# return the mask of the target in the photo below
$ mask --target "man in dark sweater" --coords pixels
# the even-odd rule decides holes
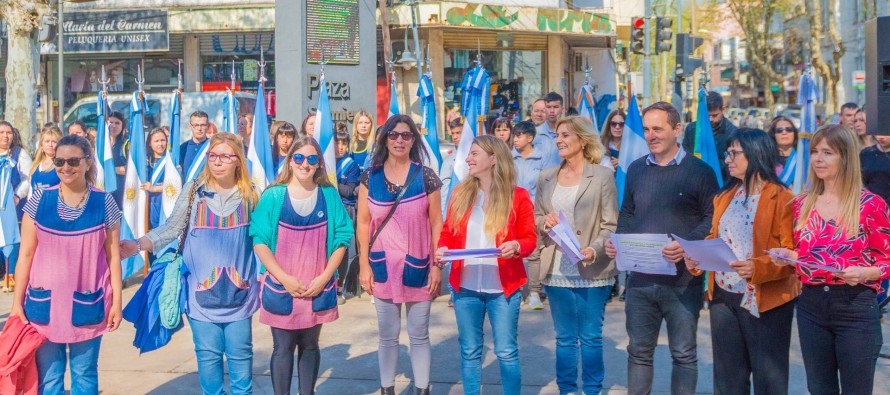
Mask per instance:
[[[863,149],[860,153],[861,170],[864,187],[876,194],[880,196],[890,204],[890,136],[875,136],[876,144],[870,147]]]
[[[712,199],[718,188],[715,174],[707,164],[679,146],[677,141],[680,133],[680,115],[671,104],[659,102],[643,110],[644,135],[651,154],[633,162],[628,168],[623,202],[620,211],[616,233],[637,233],[676,234],[688,240],[701,240],[709,234],[713,211]],[[626,328],[629,336],[628,355],[628,394],[646,394],[650,393],[653,377],[653,357],[662,321],[666,322],[670,349],[673,361],[672,382],[672,394],[694,394],[697,380],[697,358],[696,341],[697,323],[702,305],[703,287],[702,277],[693,277],[686,269],[683,259],[684,252],[677,242],[673,241],[662,250],[663,255],[676,265],[676,275],[658,275],[630,272],[627,282],[626,301]],[[617,251],[610,241],[606,244],[607,255],[614,258]]]
[[[713,130],[713,135],[717,153],[722,158],[723,152],[727,149],[726,142],[730,134],[736,130],[737,126],[731,123],[724,115],[724,103],[721,95],[717,92],[709,91],[707,97],[706,101],[709,117],[709,121]],[[685,151],[693,155],[696,142],[695,130],[696,122],[692,122],[686,125],[682,144]],[[729,180],[729,175],[727,165],[723,160],[719,160],[721,171],[725,182]]]

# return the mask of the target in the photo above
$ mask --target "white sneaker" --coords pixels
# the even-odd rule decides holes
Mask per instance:
[[[528,299],[529,300],[529,304],[532,310],[542,310],[543,308],[543,304],[538,293],[534,292],[531,292]]]

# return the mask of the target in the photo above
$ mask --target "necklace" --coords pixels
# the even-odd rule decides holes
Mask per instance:
[[[65,205],[72,208],[78,208],[85,202],[86,198],[89,194],[89,189],[87,189],[87,191],[83,194],[82,195],[79,201],[76,205],[69,205],[65,200],[64,194],[60,193],[60,197]]]

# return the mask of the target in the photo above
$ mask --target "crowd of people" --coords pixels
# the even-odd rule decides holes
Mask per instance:
[[[534,103],[530,120],[493,119],[480,136],[463,136],[464,120],[455,117],[447,124],[452,143],[473,139],[467,158],[447,153],[440,169],[430,168],[422,134],[409,115],[393,115],[378,129],[371,114],[359,111],[352,125],[335,125],[336,183],[329,179],[321,148],[313,136],[315,116],[308,116],[299,127],[284,121],[273,122],[270,132],[277,179],[260,194],[252,183],[245,155],[252,119],[239,119],[239,134],[212,133],[208,115],[198,110],[188,118],[192,138],[182,143],[179,161],[184,183],[171,216],[160,222],[163,169],[155,169],[171,143],[166,128],[152,129],[145,138],[150,181],[141,187],[149,194],[151,231],[136,240],[120,240],[120,194],[95,189],[94,132],[74,121],[65,133],[49,124],[40,134],[34,160],[10,123],[0,122],[0,166],[11,167],[8,189],[21,222],[19,244],[3,253],[15,283],[10,320],[19,319],[47,340],[35,350],[39,393],[63,393],[66,368],[71,374],[72,394],[98,394],[97,364],[102,335],[119,327],[122,319],[121,259],[146,251],[157,257],[178,242],[184,276],[181,307],[161,305],[186,314],[193,338],[201,389],[204,394],[224,394],[226,369],[232,394],[252,393],[253,316],[271,329],[273,349],[269,364],[275,394],[289,394],[295,364],[300,394],[314,394],[322,351],[318,345],[323,325],[338,319],[338,305],[354,294],[370,293],[377,314],[380,394],[394,394],[404,314],[415,395],[429,394],[433,356],[429,334],[431,302],[445,292],[455,313],[464,394],[480,393],[485,316],[490,321],[503,394],[521,393],[519,314],[523,298],[532,310],[542,310],[547,300],[555,332],[555,379],[561,394],[599,394],[605,374],[602,335],[606,305],[616,296],[625,301],[628,394],[651,392],[655,352],[662,323],[666,324],[672,362],[671,387],[674,394],[694,394],[698,377],[697,324],[704,302],[709,301],[715,392],[722,394],[787,394],[792,319],[796,314],[808,390],[814,394],[871,394],[882,338],[876,296],[890,273],[890,136],[865,136],[865,111],[844,105],[840,124],[822,126],[810,139],[808,182],[797,197],[789,189],[799,131],[790,118],[777,117],[766,130],[737,128],[723,116],[722,97],[712,91],[706,102],[716,151],[722,154],[721,175],[694,154],[695,124],[683,129],[677,109],[661,101],[642,109],[643,132],[649,153],[629,164],[621,204],[615,175],[628,113],[612,110],[599,132],[585,117],[565,114],[564,98],[552,92]],[[737,256],[728,272],[706,272],[675,240],[664,246],[662,256],[677,267],[675,276],[628,271],[623,282],[615,262],[622,252],[611,243],[611,234],[675,234],[687,240],[723,239]],[[111,113],[108,128],[120,186],[125,174],[126,139],[133,138],[121,113]],[[558,224],[571,230],[581,245],[579,262],[550,234]],[[454,259],[463,250],[484,250],[490,254]],[[467,172],[460,179],[453,170],[463,160]]]

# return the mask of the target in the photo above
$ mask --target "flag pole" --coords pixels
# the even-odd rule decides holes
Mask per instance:
[[[137,76],[135,80],[137,85],[139,105],[142,106],[144,101],[144,84],[145,80],[141,66],[137,64]],[[150,206],[148,202],[150,198],[146,189],[139,192],[145,194],[146,208],[144,215],[144,227],[143,231],[147,234],[149,230]],[[143,275],[147,276],[150,266],[148,256],[148,250],[142,252],[144,265],[143,270]],[[137,138],[145,138],[144,130],[130,132],[135,133]],[[144,126],[144,108],[141,114],[143,121]],[[134,160],[145,160],[141,158],[134,158]],[[131,133],[131,139],[133,136]]]
[[[476,131],[477,135],[481,135],[481,133],[484,128],[484,124],[487,120],[487,114],[481,114],[481,113],[477,115],[477,127]],[[482,65],[481,44],[481,41],[477,38],[477,55],[475,61],[477,67],[484,68]],[[482,98],[483,101],[489,98]]]

